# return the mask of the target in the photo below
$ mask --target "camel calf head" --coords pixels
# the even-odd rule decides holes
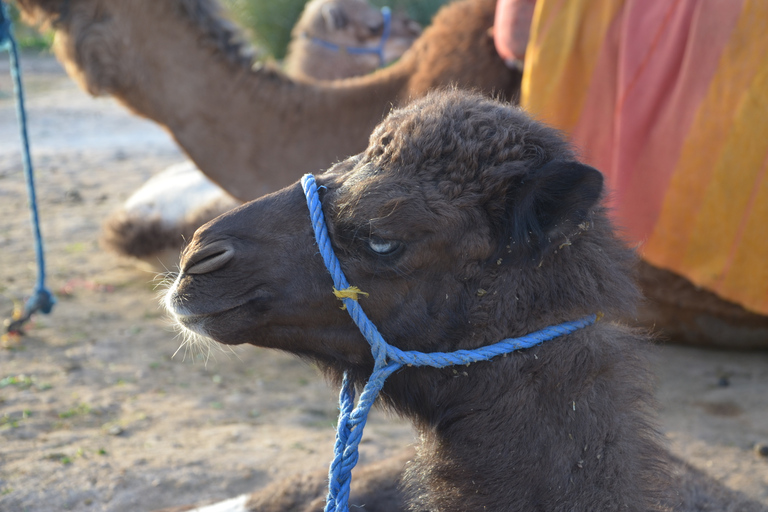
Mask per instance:
[[[602,174],[574,160],[573,154],[557,132],[531,120],[518,108],[456,91],[444,91],[392,112],[374,131],[366,151],[337,164],[317,178],[332,243],[350,283],[367,293],[358,300],[388,341],[399,348],[429,351],[471,348],[592,313],[627,310],[636,296],[627,274],[628,252],[613,238],[598,202],[602,191]],[[187,329],[227,344],[248,343],[287,350],[341,370],[359,369],[362,375],[373,365],[368,346],[332,293],[332,281],[318,253],[302,188],[296,184],[231,211],[199,229],[182,256],[181,272],[165,300],[177,321]]]

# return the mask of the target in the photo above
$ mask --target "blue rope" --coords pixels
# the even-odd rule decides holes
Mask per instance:
[[[9,51],[11,75],[14,82],[17,116],[19,120],[22,150],[23,165],[28,193],[38,270],[37,281],[32,295],[25,304],[25,309],[21,317],[13,320],[8,324],[7,332],[20,332],[23,325],[35,312],[39,311],[45,314],[50,313],[55,303],[54,295],[45,287],[45,266],[43,245],[39,222],[33,172],[27,132],[27,122],[24,104],[24,97],[20,71],[17,45],[13,36],[11,20],[5,3],[0,0],[0,49],[5,49]]]
[[[339,399],[340,409],[333,459],[329,471],[329,489],[325,512],[347,512],[351,480],[351,472],[358,460],[358,448],[369,411],[388,376],[404,365],[415,366],[428,366],[437,368],[483,361],[520,349],[529,348],[545,341],[570,333],[594,323],[597,319],[595,315],[549,327],[522,337],[506,339],[492,345],[472,350],[460,350],[448,353],[425,353],[413,351],[403,351],[386,343],[376,327],[367,317],[357,301],[351,298],[342,298],[347,311],[370,345],[375,364],[373,372],[366,383],[356,406],[354,406],[355,388],[346,372],[344,376]],[[300,180],[307,200],[311,221],[320,253],[332,277],[336,290],[347,290],[350,286],[333,251],[325,222],[314,176],[308,173]]]
[[[309,38],[312,43],[329,50],[337,52],[343,51],[347,53],[355,55],[370,54],[376,54],[379,58],[379,67],[384,67],[386,63],[384,52],[385,45],[389,38],[391,30],[391,10],[385,6],[380,9],[384,18],[384,25],[381,39],[377,47],[372,48],[362,47],[351,47],[339,45],[316,37],[310,37],[306,32],[301,35],[304,37]]]

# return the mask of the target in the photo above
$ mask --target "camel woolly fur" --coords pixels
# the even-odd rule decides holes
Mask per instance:
[[[616,321],[634,310],[639,294],[633,280],[634,255],[615,235],[602,206],[602,174],[576,161],[574,153],[557,132],[534,121],[514,107],[450,89],[393,111],[374,131],[364,152],[338,163],[317,178],[332,243],[349,282],[370,294],[359,302],[388,342],[401,349],[428,352],[476,348],[600,311],[606,316],[595,324],[532,348],[461,368],[404,368],[389,377],[381,393],[381,405],[411,420],[421,441],[401,477],[401,493],[391,479],[395,461],[363,474],[351,500],[367,510],[457,511],[757,511],[765,508],[723,488],[669,455],[656,429],[650,376],[645,358],[647,335]],[[224,344],[251,344],[287,351],[317,363],[337,383],[344,371],[360,386],[373,369],[371,349],[331,291],[333,285],[316,247],[303,190],[297,183],[229,212],[198,230],[183,255],[180,274],[164,299],[171,314],[184,329]],[[298,479],[239,500],[239,510],[321,510],[323,492],[314,479]]]

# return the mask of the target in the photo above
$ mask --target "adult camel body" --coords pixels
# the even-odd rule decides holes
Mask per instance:
[[[133,111],[165,126],[206,175],[240,200],[248,200],[287,185],[303,173],[319,170],[365,147],[367,136],[386,111],[434,88],[451,84],[514,100],[519,89],[520,73],[507,68],[496,52],[488,30],[493,24],[495,0],[460,0],[443,8],[409,51],[395,64],[366,77],[326,83],[291,79],[270,66],[253,69],[249,59],[244,57],[237,29],[220,16],[218,7],[212,0],[170,0],[166,2],[102,0],[71,2],[64,0],[16,0],[28,18],[50,23],[57,29],[54,49],[72,77],[93,94],[111,94]],[[650,298],[640,315],[644,324],[663,328],[673,339],[700,344],[744,348],[768,346],[768,317],[748,312],[663,271],[646,265],[641,273],[642,286]]]

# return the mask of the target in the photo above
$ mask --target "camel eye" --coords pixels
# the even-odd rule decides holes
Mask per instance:
[[[373,237],[367,240],[369,249],[373,252],[379,255],[390,255],[396,252],[400,248],[402,244],[397,241],[393,241],[385,240],[377,237]]]

